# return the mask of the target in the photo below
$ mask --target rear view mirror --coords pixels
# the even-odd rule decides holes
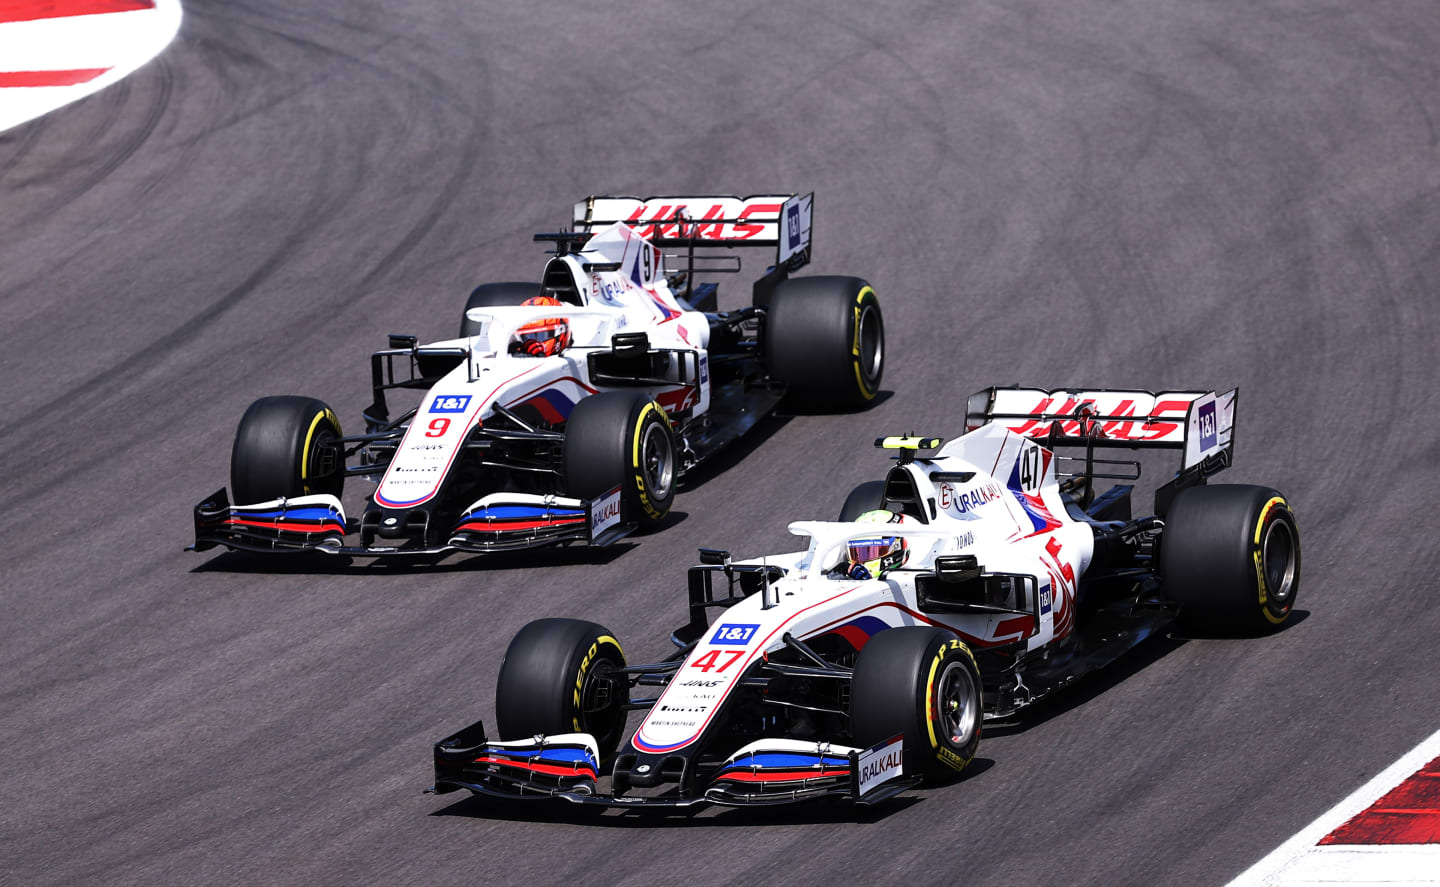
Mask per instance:
[[[971,581],[979,577],[984,572],[974,555],[944,555],[936,558],[934,567],[937,578],[944,584],[959,584]]]
[[[716,549],[699,548],[700,564],[719,566],[728,566],[731,561],[731,555],[729,551]]]

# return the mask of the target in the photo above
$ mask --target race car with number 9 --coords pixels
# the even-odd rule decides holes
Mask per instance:
[[[462,313],[458,338],[422,346],[414,336],[396,335],[370,359],[374,402],[363,412],[364,434],[346,436],[328,404],[306,396],[265,397],[252,404],[241,419],[231,455],[231,483],[194,508],[196,551],[218,546],[262,552],[315,551],[355,555],[430,555],[452,550],[478,552],[552,545],[608,545],[637,529],[663,523],[681,477],[784,404],[797,410],[848,411],[866,407],[878,393],[884,362],[884,327],[878,298],[868,282],[852,277],[791,275],[811,261],[813,193],[749,197],[589,198],[574,205],[571,230],[535,237],[554,246],[539,283],[484,284],[473,291]],[[772,248],[773,264],[753,285],[748,306],[719,312],[716,282],[697,282],[697,277],[741,270],[737,247]],[[341,498],[346,478],[365,477],[377,483],[358,518],[347,516]],[[400,389],[423,392],[417,405],[394,416],[386,395]]]
[[[990,388],[969,399],[965,434],[953,441],[896,436],[875,442],[899,453],[885,477],[854,488],[835,522],[796,521],[789,530],[810,540],[805,550],[740,562],[721,550],[701,549],[701,564],[689,569],[689,622],[671,635],[677,652],[662,661],[630,665],[615,634],[594,622],[549,618],[527,624],[509,645],[497,682],[495,739],[480,721],[436,743],[434,790],[631,808],[770,804],[824,798],[875,804],[927,778],[960,772],[974,759],[984,721],[1010,717],[1183,619],[1228,633],[1259,634],[1282,625],[1293,610],[1300,579],[1299,526],[1284,496],[1267,487],[1207,483],[1232,461],[1237,393]],[[1096,458],[1097,450],[1179,449],[1182,469],[1156,491],[1153,514],[1131,517],[1132,483],[1094,493],[1097,478],[1139,479],[1140,462]],[[645,712],[626,741],[626,714]]]

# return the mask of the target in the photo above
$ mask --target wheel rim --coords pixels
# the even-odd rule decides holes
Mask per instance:
[[[664,427],[658,423],[651,423],[643,435],[641,449],[641,460],[648,489],[657,499],[663,499],[668,496],[673,479],[674,468],[673,447]]]
[[[1286,520],[1273,520],[1266,529],[1262,540],[1261,557],[1262,568],[1266,583],[1268,596],[1280,605],[1287,604],[1293,592],[1297,559],[1294,532]]]
[[[607,659],[600,659],[587,677],[582,697],[581,722],[594,737],[603,753],[617,745],[625,725],[625,712],[613,694],[615,689],[611,675],[616,666]]]
[[[871,305],[867,305],[862,309],[858,324],[859,353],[858,364],[867,383],[872,383],[879,378],[883,363],[883,325],[878,311]]]
[[[334,488],[340,466],[339,447],[336,442],[339,436],[325,423],[317,430],[309,453],[305,454],[308,486],[319,492],[329,492]]]
[[[946,667],[940,679],[937,694],[938,717],[945,728],[947,740],[951,746],[963,748],[970,742],[974,735],[979,719],[979,708],[974,678],[961,662],[951,662]]]

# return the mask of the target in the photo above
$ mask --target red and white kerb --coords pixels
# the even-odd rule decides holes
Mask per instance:
[[[181,15],[179,0],[0,0],[0,132],[42,115],[92,93],[128,75],[159,53],[177,33]]]
[[[1440,732],[1436,733],[1233,881],[1231,885],[1266,885],[1272,887],[1330,884],[1440,884]]]

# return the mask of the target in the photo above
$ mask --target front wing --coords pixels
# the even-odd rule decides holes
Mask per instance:
[[[321,552],[331,554],[373,556],[438,554],[452,551],[487,552],[533,548],[560,544],[609,545],[629,534],[637,524],[620,518],[619,487],[593,500],[498,494],[488,496],[464,510],[442,545],[368,545],[347,543],[347,537],[360,532],[359,522],[346,517],[340,499],[327,493],[246,505],[232,505],[223,487],[193,508],[195,541],[190,550],[203,551],[222,545],[234,550],[270,553]]]
[[[483,722],[477,722],[434,745],[435,782],[429,792],[442,794],[464,789],[480,795],[520,800],[557,799],[579,804],[623,808],[688,808],[703,805],[764,806],[830,798],[866,805],[878,803],[920,783],[919,777],[902,773],[902,740],[898,736],[867,749],[787,739],[757,740],[729,756],[707,779],[704,787],[690,794],[676,787],[658,794],[637,795],[602,789],[597,742],[587,733],[535,737],[516,741],[493,741],[486,738]]]

